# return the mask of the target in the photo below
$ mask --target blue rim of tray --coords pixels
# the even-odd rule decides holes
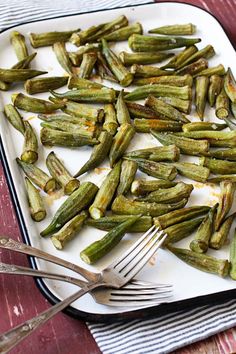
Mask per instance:
[[[90,313],[76,309],[70,306],[66,308],[63,312],[74,318],[80,319],[92,322],[107,322],[122,321],[140,318],[160,316],[167,313],[179,311],[194,308],[197,306],[208,305],[208,304],[215,305],[227,300],[234,299],[236,294],[236,289],[216,293],[174,302],[163,304],[149,308],[134,310],[112,314],[104,314]],[[26,244],[31,245],[30,239],[20,205],[19,201],[10,170],[3,144],[1,136],[0,137],[0,156],[7,183],[17,218],[19,226],[23,239]],[[55,19],[76,16],[86,14],[108,11],[125,8],[145,6],[152,4],[154,7],[160,3],[172,4],[179,4],[179,2],[173,1],[169,2],[159,1],[156,3],[152,2],[148,2],[144,4],[130,5],[106,9],[102,9],[93,11],[88,11],[75,14],[61,15],[45,19],[23,22],[6,28],[0,32],[0,34],[8,30],[22,25]],[[48,288],[42,278],[35,278],[36,285],[49,302],[54,305],[60,301]],[[219,24],[222,28],[233,48],[234,46],[221,23],[215,16],[205,9],[195,5],[184,2],[180,2],[183,4],[198,8],[212,16]],[[35,258],[29,256],[28,258],[31,266],[33,269],[37,269]]]

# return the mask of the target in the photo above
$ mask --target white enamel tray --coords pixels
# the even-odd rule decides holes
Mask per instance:
[[[226,68],[230,66],[236,75],[235,68],[236,54],[222,27],[215,18],[205,11],[191,5],[176,3],[159,3],[97,12],[63,17],[19,25],[13,28],[23,33],[27,37],[30,32],[42,32],[58,30],[67,30],[79,27],[83,29],[113,19],[122,14],[126,15],[131,23],[138,21],[142,23],[145,34],[149,29],[167,24],[184,23],[192,22],[197,25],[197,32],[195,36],[202,38],[202,42],[197,45],[200,49],[208,44],[212,44],[217,52],[216,56],[210,60],[210,67],[222,63]],[[25,241],[33,246],[92,270],[97,271],[102,269],[118,256],[138,238],[138,234],[127,234],[116,248],[93,267],[82,262],[79,257],[80,251],[92,242],[102,237],[106,233],[86,226],[80,233],[63,251],[56,251],[49,238],[41,238],[39,234],[49,222],[61,203],[66,199],[59,192],[51,196],[43,195],[47,210],[48,216],[43,222],[37,223],[33,222],[30,216],[26,198],[23,176],[14,159],[21,154],[23,142],[21,134],[12,127],[3,116],[2,111],[0,128],[2,143],[2,157],[8,182],[22,231]],[[204,301],[212,302],[221,295],[230,296],[235,288],[235,282],[229,279],[222,279],[216,276],[199,271],[187,265],[165,250],[160,250],[139,275],[139,279],[157,282],[173,284],[174,288],[174,295],[170,304],[152,309],[151,313],[170,309]],[[129,318],[146,314],[149,310],[137,311],[132,311],[122,308],[111,307],[100,305],[94,302],[89,294],[74,303],[70,311],[74,316],[98,320],[105,320],[111,318]],[[76,172],[90,156],[91,148],[87,147],[72,149],[53,147],[54,152],[63,160],[72,174]],[[51,47],[37,48],[37,55],[32,64],[33,68],[48,71],[48,76],[65,74],[57,62]],[[195,188],[187,205],[213,205],[219,198],[219,189],[210,185],[204,185],[185,179],[189,183],[193,183]],[[76,290],[75,286],[63,282],[42,280],[38,282],[41,289],[50,300],[63,299]],[[1,51],[0,56],[0,67],[10,68],[17,60],[9,40],[11,28],[0,34]],[[94,182],[99,186],[109,171],[109,164],[106,160],[102,167],[80,178],[81,182],[87,180]],[[128,149],[158,146],[157,141],[147,134],[136,134]],[[60,267],[41,260],[32,261],[32,265],[38,269],[54,272],[63,272],[69,275],[74,275],[72,271],[67,271]],[[0,92],[0,98],[1,112],[4,104],[10,103],[10,95],[14,92],[23,91],[23,85],[15,85],[10,92]],[[22,112],[24,118],[29,119],[39,136],[40,122],[35,114]],[[44,162],[47,155],[51,149],[40,146],[38,166],[46,170]],[[227,245],[220,251],[208,253],[221,258],[228,258],[229,250]],[[114,46],[114,51],[128,50],[127,42],[122,42]],[[213,110],[209,110],[206,114],[207,120],[216,121]],[[188,247],[191,236],[177,245]],[[194,108],[191,115],[192,120],[198,120]],[[40,94],[36,97],[47,98],[49,94]],[[68,45],[68,50],[76,50],[72,45]],[[64,86],[58,91],[63,92],[67,90]],[[31,53],[35,50],[28,44]],[[189,157],[184,160],[195,160]],[[236,210],[236,203],[232,210]],[[112,84],[105,82],[108,86]]]

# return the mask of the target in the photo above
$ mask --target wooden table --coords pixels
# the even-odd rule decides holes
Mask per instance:
[[[73,319],[63,314],[59,314],[19,345],[12,353],[37,354],[99,354],[100,352],[93,338],[87,328],[84,322]],[[29,277],[9,276],[0,275],[0,333],[38,314],[50,306],[48,302],[39,291],[33,279]],[[178,350],[175,354],[194,354],[198,353],[205,354],[227,354],[236,352],[236,328],[233,328],[208,339]],[[222,24],[236,49],[236,0],[189,0],[185,3],[190,3],[203,8],[215,15]],[[2,167],[0,164],[0,233],[11,237],[17,240],[21,240],[20,232],[4,175]],[[0,250],[0,261],[8,263],[13,263],[24,266],[28,266],[28,261],[26,256]]]

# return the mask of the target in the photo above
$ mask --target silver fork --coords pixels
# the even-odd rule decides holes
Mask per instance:
[[[0,336],[0,353],[6,353],[40,326],[46,322],[59,312],[91,290],[100,287],[109,287],[120,288],[131,280],[144,266],[162,244],[167,236],[163,231],[159,231],[156,229],[151,228],[131,247],[118,259],[100,273],[94,273],[94,280],[89,282],[81,289],[67,298],[46,310],[42,313],[5,333]]]
[[[119,289],[106,288],[102,289],[93,289],[90,294],[96,302],[105,305],[113,306],[140,307],[156,305],[170,297],[172,292],[172,286],[170,285],[150,283],[145,281],[133,280]],[[78,286],[82,288],[87,285],[87,282],[81,280],[70,276],[37,270],[30,268],[0,262],[0,273],[5,274],[22,275],[52,279],[67,282]]]

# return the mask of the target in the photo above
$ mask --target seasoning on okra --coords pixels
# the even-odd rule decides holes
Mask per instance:
[[[222,78],[218,75],[211,75],[210,78],[210,82],[208,90],[208,101],[211,107],[213,107],[214,106],[216,101],[216,97],[220,94],[222,86]]]
[[[53,234],[54,235],[50,238],[53,244],[56,248],[60,250],[64,248],[66,244],[74,238],[81,229],[82,228],[84,223],[88,216],[88,212],[83,211],[82,212],[77,215],[76,215],[65,224],[60,230]]]
[[[116,226],[110,231],[101,239],[92,243],[90,245],[80,252],[80,256],[81,258],[85,263],[92,264],[94,263],[103,257],[118,244],[125,234],[130,227],[132,225],[139,219],[141,215],[136,215],[129,219]]]
[[[227,161],[213,158],[204,157],[200,157],[199,161],[201,165],[206,167],[209,168],[210,171],[215,174],[220,174],[224,175],[228,174],[232,174],[236,173],[236,162],[231,161]]]
[[[177,109],[181,112],[188,114],[190,114],[192,106],[192,102],[191,99],[187,100],[182,99],[174,97],[168,97],[165,96],[161,97],[157,97],[159,98],[166,103],[172,106]]]
[[[173,132],[177,132],[182,131],[182,123],[171,120],[167,120],[149,119],[134,119],[134,127],[137,133],[138,132],[147,133],[151,130],[161,132],[168,132],[166,131]]]
[[[64,102],[56,103],[55,104],[51,102],[41,99],[35,98],[28,96],[25,95],[21,93],[17,93],[19,94],[12,94],[11,97],[13,105],[18,108],[28,112],[39,113],[48,114],[46,113],[51,113],[58,109],[62,108],[66,105],[65,104]]]
[[[73,88],[80,89],[87,89],[91,88],[95,89],[95,88],[99,89],[104,87],[103,85],[87,79],[79,77],[71,76],[70,77],[68,81],[68,86],[67,84],[68,89],[75,89]]]
[[[187,85],[192,86],[193,80],[192,76],[188,74],[181,76],[174,75],[168,76],[161,75],[163,76],[150,77],[144,78],[136,78],[133,80],[133,84],[139,86],[141,86],[151,84],[161,84],[174,86],[178,86],[180,87],[185,86]]]
[[[134,161],[128,160],[124,160],[122,161],[120,179],[119,184],[117,190],[117,195],[121,194],[126,195],[130,190],[131,185],[135,177],[136,172],[138,167],[136,162]]]
[[[188,75],[186,74],[193,76],[198,74],[199,72],[201,76],[201,72],[208,67],[208,63],[206,59],[202,58],[194,62],[189,64],[175,71],[175,74],[178,75]]]
[[[163,26],[149,30],[148,33],[162,34],[167,35],[190,35],[195,34],[196,30],[196,26],[194,24],[190,23],[186,24],[179,24],[169,25]]]
[[[49,176],[43,171],[39,168],[32,164],[22,161],[18,158],[16,158],[16,161],[21,168],[29,179],[44,191],[44,192],[49,193],[55,190],[56,188],[56,183],[55,179]]]
[[[28,163],[35,163],[38,159],[38,142],[36,134],[34,130],[28,121],[24,121],[25,130],[24,135],[24,142],[23,151],[21,155],[21,160]]]
[[[199,75],[204,76],[209,76],[207,77],[214,75],[218,75],[222,76],[225,75],[225,69],[223,65],[221,64],[218,65],[218,66],[207,68],[201,71],[198,75],[198,73],[196,73],[192,76],[195,77]]]
[[[74,122],[76,123],[66,120],[62,120],[57,119],[50,121],[45,121],[41,123],[41,126],[47,128],[56,130],[63,131],[70,133],[74,133],[88,138],[92,138],[97,137],[97,134],[99,134],[99,128],[94,124],[89,125],[91,126],[85,125],[83,125],[81,121],[81,123]]]
[[[123,156],[125,157],[146,159],[158,162],[165,161],[178,161],[180,156],[180,152],[179,148],[174,145],[170,145],[168,146],[160,146],[151,148],[136,150],[127,153]]]
[[[204,76],[199,76],[196,78],[195,97],[195,101],[196,111],[200,119],[203,120],[204,118],[204,113],[207,99],[207,95],[208,91],[209,81],[208,77]]]
[[[180,201],[176,203],[171,204],[157,203],[153,202],[153,203],[131,200],[127,198],[122,195],[118,195],[113,202],[111,207],[112,211],[116,214],[127,215],[135,215],[139,214],[144,215],[151,216],[153,217],[162,215],[174,210],[182,208],[186,205],[188,199],[183,199]]]
[[[104,105],[104,118],[103,129],[104,129],[109,133],[112,135],[115,135],[117,131],[118,125],[116,114],[113,104],[108,104]]]
[[[218,231],[221,225],[231,208],[233,203],[235,190],[236,186],[235,183],[228,181],[222,181],[224,182],[220,182],[221,194],[219,204],[219,208],[218,206],[215,222],[215,230]]]
[[[236,82],[231,69],[229,68],[228,68],[224,81],[224,87],[225,91],[229,98],[230,98],[231,102],[236,103]]]
[[[173,187],[178,183],[176,182],[161,180],[156,180],[158,179],[152,180],[148,180],[138,179],[140,180],[135,180],[132,182],[131,189],[131,193],[135,195],[136,196],[141,196],[145,195],[150,192],[160,189]]]
[[[135,133],[135,129],[133,128],[131,124],[130,124],[124,123],[126,124],[122,124],[114,137],[110,151],[109,156],[110,163],[111,167],[122,157],[127,148]]]
[[[210,170],[209,168],[197,165],[197,164],[185,162],[175,162],[171,164],[174,166],[175,166],[179,174],[184,176],[188,178],[202,183],[206,182],[210,174]]]
[[[65,194],[69,195],[79,188],[80,184],[79,180],[73,178],[69,172],[65,167],[62,162],[56,155],[53,151],[48,154],[48,155],[46,159],[46,164],[49,171],[51,175],[59,184],[63,189]]]
[[[107,156],[110,150],[110,149],[112,142],[112,135],[106,131],[102,131],[99,136],[98,139],[98,144],[94,146],[93,150],[89,159],[80,169],[75,175],[74,177],[77,177],[90,170],[100,165]]]
[[[43,220],[46,216],[46,212],[45,207],[44,207],[42,198],[39,191],[30,181],[26,176],[25,180],[25,184],[26,186],[27,196],[28,200],[30,209],[30,213],[33,220],[38,222]]]
[[[227,124],[214,123],[210,122],[190,122],[192,123],[187,123],[182,126],[182,128],[183,132],[202,131],[219,131],[225,129],[227,126]]]
[[[46,77],[34,79],[30,79],[25,82],[24,87],[25,91],[30,95],[43,92],[47,92],[51,90],[57,89],[67,84],[68,80],[68,77],[63,76],[60,76],[56,77]]]
[[[168,248],[173,254],[186,263],[193,267],[205,272],[216,274],[222,277],[226,277],[229,274],[230,264],[227,259],[218,259],[214,257],[206,255],[207,254],[200,254],[187,249],[176,248],[169,244],[168,243]]]
[[[85,182],[81,183],[80,187],[73,192],[63,203],[56,212],[47,228],[43,230],[40,234],[42,236],[47,236],[56,232],[65,224],[81,211],[91,204],[98,190],[97,186],[91,182]]]
[[[190,245],[190,249],[195,252],[198,253],[206,253],[208,249],[210,239],[214,230],[214,223],[216,211],[217,211],[218,203],[217,203],[209,210],[208,214],[207,214],[198,228],[193,241],[191,241]]]
[[[129,52],[122,51],[121,53],[120,51],[119,57],[122,63],[126,66],[130,66],[134,64],[141,64],[139,65],[152,64],[159,63],[171,57],[173,57],[173,53],[157,52],[156,51],[150,52],[129,53]],[[131,70],[131,73],[133,73],[133,70]]]
[[[215,231],[211,236],[209,244],[209,247],[217,250],[221,248],[226,242],[229,232],[236,215],[236,213],[233,213],[224,220],[218,231]]]
[[[236,148],[232,148],[228,149],[222,149],[212,151],[209,153],[211,157],[213,157],[219,159],[232,161],[236,161]]]
[[[25,127],[24,122],[22,117],[16,108],[11,104],[8,104],[4,106],[4,113],[6,117],[13,127],[18,130],[18,131],[24,135],[25,129]]]
[[[141,118],[154,119],[159,118],[155,112],[151,109],[147,107],[137,103],[133,102],[126,101],[126,105],[128,108],[130,114],[133,118],[137,118],[137,117]]]

